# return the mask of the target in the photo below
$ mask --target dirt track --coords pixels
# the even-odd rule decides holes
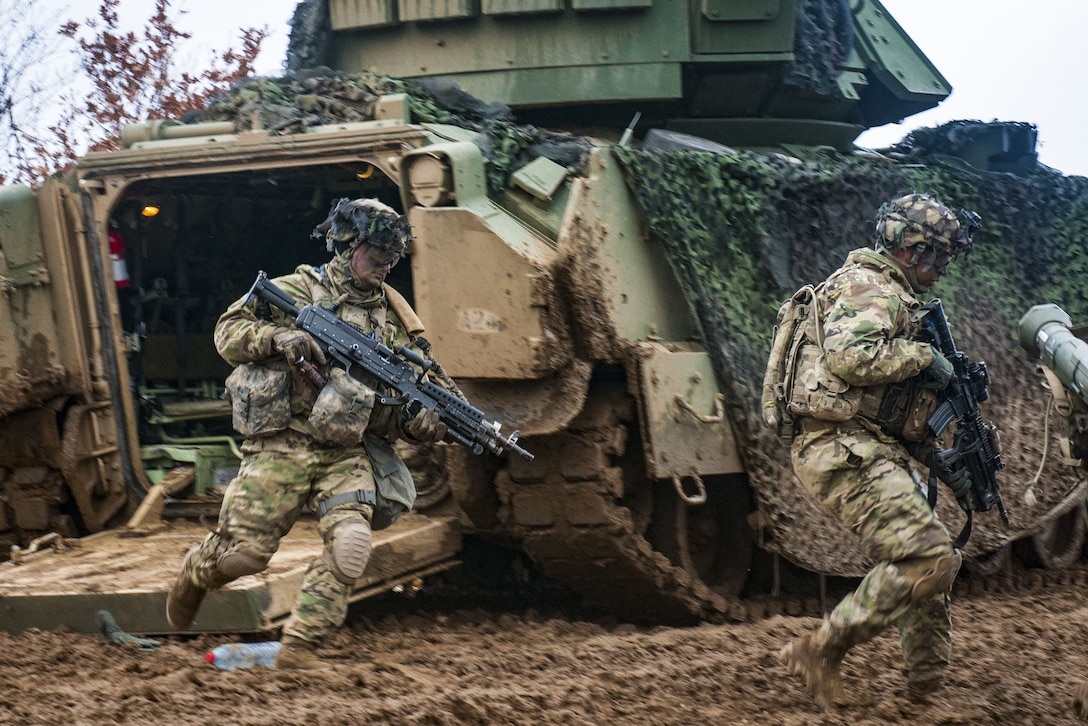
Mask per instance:
[[[400,615],[375,615],[376,605],[354,605],[347,626],[323,650],[329,669],[299,674],[261,668],[224,673],[203,662],[203,654],[223,637],[165,638],[157,651],[107,645],[102,637],[59,632],[0,635],[0,724],[348,724],[784,724],[1074,724],[1070,693],[1088,672],[1088,587],[1081,576],[1077,582],[1030,592],[959,594],[954,605],[954,664],[945,693],[929,708],[906,705],[896,633],[890,632],[851,653],[843,670],[846,690],[859,703],[827,713],[818,712],[774,657],[780,644],[814,626],[816,619],[779,616],[747,624],[644,628],[603,619],[592,620],[551,609],[434,609],[426,596],[379,604],[400,611]]]

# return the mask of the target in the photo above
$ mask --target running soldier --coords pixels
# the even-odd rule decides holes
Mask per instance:
[[[322,665],[315,652],[322,641],[345,621],[351,590],[366,568],[372,548],[372,529],[382,529],[412,507],[415,491],[410,473],[391,447],[398,438],[421,443],[441,441],[447,429],[434,410],[424,410],[406,423],[398,408],[377,402],[376,382],[357,379],[328,363],[312,336],[292,326],[286,313],[243,298],[233,303],[219,319],[213,336],[218,352],[236,368],[226,382],[234,406],[234,427],[245,436],[239,473],[226,489],[217,527],[186,554],[167,602],[167,617],[174,629],[186,629],[194,620],[205,594],[242,576],[263,572],[278,546],[307,506],[315,512],[324,549],[307,570],[291,615],[283,627],[277,667],[310,669]],[[393,350],[406,343],[429,358],[421,323],[405,300],[384,281],[411,241],[407,219],[375,199],[344,199],[334,205],[327,219],[313,231],[335,256],[322,267],[303,266],[273,282],[296,300],[299,307],[318,302],[334,308],[338,316]],[[301,363],[315,364],[328,383],[319,391],[306,378]]]
[[[962,558],[911,473],[910,458],[931,465],[935,439],[924,424],[937,404],[937,392],[947,386],[955,369],[934,346],[917,341],[918,323],[914,316],[923,303],[915,296],[926,293],[945,275],[951,259],[970,250],[970,226],[931,195],[911,194],[883,204],[878,213],[875,248],[850,251],[844,265],[814,290],[810,323],[799,330],[806,338],[797,350],[796,385],[791,392],[790,409],[796,415],[791,453],[794,471],[806,490],[858,538],[876,564],[853,592],[841,600],[816,631],[781,648],[780,659],[790,672],[801,677],[813,698],[824,708],[844,698],[840,675],[841,662],[851,648],[872,639],[891,625],[898,623],[910,699],[923,702],[940,688],[951,654],[950,592]],[[966,468],[947,469],[933,463],[937,475],[959,499],[969,491],[971,481]],[[885,395],[893,385],[904,383],[891,407]],[[960,213],[975,222],[978,216]]]

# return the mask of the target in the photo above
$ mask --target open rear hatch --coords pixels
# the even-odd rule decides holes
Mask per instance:
[[[186,520],[176,520],[146,528],[123,528],[102,532],[80,540],[46,537],[38,546],[16,551],[14,560],[0,564],[0,630],[15,634],[31,627],[48,630],[66,626],[78,632],[98,632],[95,615],[100,609],[109,611],[123,631],[141,634],[175,633],[165,619],[166,597],[185,551],[204,536],[209,526]],[[208,592],[189,633],[254,632],[274,629],[288,616],[310,560],[319,555],[322,547],[313,518],[304,518],[293,528],[264,572],[237,580],[221,590]],[[455,516],[427,516],[412,512],[387,529],[375,533],[374,550],[364,577],[356,585],[353,602],[458,564],[450,555],[460,550],[460,536]]]

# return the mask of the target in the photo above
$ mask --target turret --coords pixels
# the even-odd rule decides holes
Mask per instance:
[[[398,78],[451,81],[478,98],[511,106],[521,121],[543,127],[588,126],[622,129],[638,111],[644,128],[665,128],[736,146],[829,145],[848,151],[860,132],[934,107],[951,93],[947,82],[877,0],[446,0],[438,3],[415,0],[303,0],[294,16],[288,59],[290,71],[324,64],[347,73],[372,70]]]

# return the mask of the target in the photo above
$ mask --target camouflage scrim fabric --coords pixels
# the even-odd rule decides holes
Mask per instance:
[[[404,253],[411,238],[411,228],[406,218],[387,205],[375,199],[358,199],[340,198],[332,207],[327,218],[315,228],[311,237],[325,240],[327,251],[342,254],[364,242],[375,248],[398,254]]]
[[[915,189],[978,212],[984,224],[973,235],[972,251],[951,265],[939,292],[958,344],[973,360],[985,360],[992,380],[983,416],[1000,424],[1003,448],[1028,452],[1009,459],[1000,479],[1004,501],[1017,503],[1016,515],[1008,528],[995,517],[976,517],[966,556],[993,552],[1010,540],[1035,532],[1079,485],[1077,473],[1052,456],[1040,463],[1047,397],[1016,339],[1015,328],[1024,311],[1043,300],[1059,303],[1075,320],[1088,319],[1088,300],[1083,293],[1088,246],[1088,180],[1037,167],[1024,175],[966,170],[961,163],[946,163],[932,137],[949,136],[962,141],[963,128],[953,124],[936,129],[910,150],[911,166],[818,152],[797,158],[739,150],[715,153],[704,151],[652,152],[631,148],[611,149],[641,207],[651,235],[670,262],[713,363],[764,524],[757,533],[761,545],[811,570],[862,577],[872,564],[850,535],[805,492],[793,474],[788,448],[761,416],[762,388],[777,310],[799,287],[820,281],[841,266],[850,251],[873,240],[878,207]],[[951,496],[938,501],[939,517],[953,530],[965,520]],[[1036,504],[1024,505],[1023,494],[1042,462],[1047,485]],[[992,134],[991,124],[979,131]]]

